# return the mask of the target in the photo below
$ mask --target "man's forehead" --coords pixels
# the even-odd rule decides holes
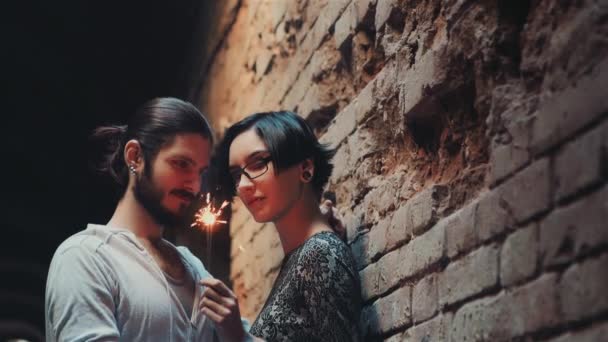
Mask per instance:
[[[208,163],[211,150],[210,140],[198,134],[181,134],[176,136],[164,146],[161,148],[160,153],[172,157],[179,157],[192,160],[193,162],[206,165]]]

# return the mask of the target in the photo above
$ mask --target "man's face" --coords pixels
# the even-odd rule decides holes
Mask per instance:
[[[209,141],[198,134],[192,133],[175,135],[171,144],[164,146],[150,164],[151,169],[138,174],[134,188],[134,196],[157,222],[164,226],[172,227],[186,223],[192,213],[191,208],[201,187],[201,174],[207,169],[209,161],[211,148]]]

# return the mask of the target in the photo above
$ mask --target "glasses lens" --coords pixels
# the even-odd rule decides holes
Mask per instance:
[[[268,159],[263,159],[261,160],[255,161],[251,163],[246,166],[245,170],[247,173],[252,179],[260,176],[264,174],[267,170]]]

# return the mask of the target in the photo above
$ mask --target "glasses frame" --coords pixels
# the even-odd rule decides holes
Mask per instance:
[[[266,157],[262,158],[252,161],[241,168],[233,168],[233,171],[229,172],[234,185],[235,189],[237,188],[240,182],[243,174],[250,180],[253,180],[262,176],[267,172],[269,168],[268,164],[273,160],[271,156]],[[253,177],[245,170],[251,165],[260,162],[264,162],[264,170],[260,174]],[[240,173],[237,181],[233,175],[233,172],[237,170],[238,169]]]

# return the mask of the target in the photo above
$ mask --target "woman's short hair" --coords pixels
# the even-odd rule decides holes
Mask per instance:
[[[312,129],[303,118],[292,112],[284,111],[258,113],[251,115],[229,127],[226,131],[223,139],[218,146],[214,155],[212,181],[218,184],[215,195],[227,200],[232,198],[237,194],[234,182],[230,176],[229,169],[229,155],[230,147],[235,138],[245,131],[252,129],[266,145],[276,171],[278,173],[307,159],[311,159],[314,165],[314,172],[311,184],[319,199],[324,187],[327,183],[334,166],[330,162],[336,151],[319,142]]]

